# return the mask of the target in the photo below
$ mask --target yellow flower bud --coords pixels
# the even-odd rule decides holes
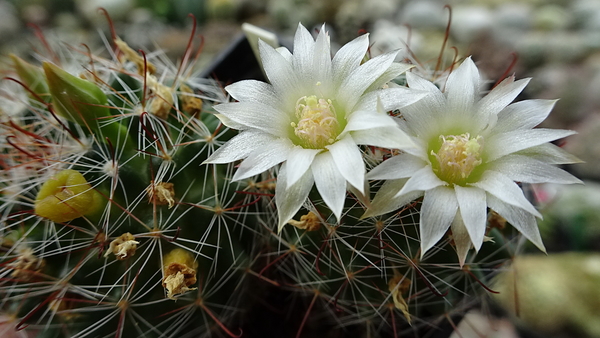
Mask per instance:
[[[93,213],[100,207],[102,203],[101,196],[91,187],[82,174],[75,170],[67,169],[58,173],[43,184],[35,200],[35,213],[39,216],[49,219],[55,222],[67,222],[79,217]]]

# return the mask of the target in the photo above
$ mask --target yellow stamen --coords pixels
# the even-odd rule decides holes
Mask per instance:
[[[475,168],[482,163],[481,154],[483,143],[483,139],[480,135],[472,139],[469,133],[459,135],[440,136],[442,144],[437,153],[432,150],[431,154],[437,160],[437,164],[434,163],[434,170],[440,179],[452,184],[463,184],[469,177]]]
[[[296,104],[296,113],[297,123],[292,122],[291,126],[294,128],[294,133],[301,141],[304,148],[320,149],[334,142],[339,133],[339,124],[337,118],[335,109],[331,100],[327,100],[322,98],[318,99],[315,95],[301,97]]]

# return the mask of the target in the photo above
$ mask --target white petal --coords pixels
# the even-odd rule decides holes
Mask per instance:
[[[313,57],[315,54],[314,48],[315,42],[310,32],[303,26],[299,24],[296,31],[294,39],[294,43],[292,65],[298,72],[298,74],[304,82],[312,81],[313,76]]]
[[[227,163],[246,158],[252,152],[258,148],[264,147],[268,144],[275,142],[277,138],[272,135],[263,132],[255,129],[249,129],[242,132],[231,139],[214,152],[210,157],[202,163]]]
[[[338,102],[346,107],[348,114],[352,111],[354,107],[366,90],[375,81],[390,67],[396,56],[397,52],[392,52],[390,53],[382,54],[366,62],[353,71],[346,79],[344,79],[338,91]]]
[[[537,217],[542,218],[541,214],[537,211],[533,205],[527,200],[522,191],[517,184],[504,175],[500,173],[489,170],[484,173],[479,181],[471,185],[484,190],[502,201],[506,203],[523,209]]]
[[[451,223],[455,218],[458,206],[455,194],[452,188],[446,187],[439,187],[425,192],[420,214],[421,257],[442,238],[448,229]]]
[[[505,175],[509,178],[514,181],[530,183],[556,183],[565,184],[582,183],[579,179],[570,174],[565,171],[554,166],[532,158],[522,155],[512,154],[503,157],[489,164],[492,169]]]
[[[290,186],[296,182],[308,169],[312,163],[314,158],[316,154],[323,150],[319,149],[306,149],[299,146],[294,146],[289,153],[287,159],[287,185]],[[281,185],[286,182],[280,182]]]
[[[261,103],[253,102],[235,102],[231,103],[227,103],[214,106],[214,109],[234,122],[272,134],[281,137],[288,137],[288,129],[291,123],[290,116],[270,106]]]
[[[278,53],[282,55],[285,60],[291,64],[293,61],[292,62],[293,57],[292,53],[285,47],[279,47],[275,49]]]
[[[246,130],[250,129],[249,127],[238,122],[233,121],[226,116],[222,114],[215,114],[215,116],[219,119],[222,124],[231,129],[240,130]]]
[[[313,185],[313,179],[312,172],[308,171],[292,186],[286,188],[286,184],[277,184],[276,187],[275,200],[278,212],[278,232],[281,232],[281,230],[290,219],[292,219],[301,207],[306,199]],[[284,163],[279,170],[278,181],[283,182],[287,182],[286,173],[286,163]]]
[[[510,105],[498,113],[498,122],[494,129],[494,133],[499,133],[517,130],[522,130],[531,129],[545,120],[553,108],[557,100],[524,100]]]
[[[235,99],[242,102],[257,102],[274,107],[278,106],[279,100],[274,91],[272,85],[261,81],[251,80],[242,80],[225,87],[226,91]]]
[[[317,81],[322,82],[322,87],[331,87],[332,76],[332,64],[329,35],[325,29],[325,25],[323,25],[317,37],[314,49],[313,63],[312,68],[314,76],[313,81]],[[331,93],[332,96],[335,93]]]
[[[450,74],[447,81],[445,90],[447,98],[448,105],[447,109],[458,115],[467,114],[469,117],[476,97],[479,93],[479,71],[469,56],[457,69]]]
[[[374,180],[372,179],[382,180],[406,178],[412,176],[413,174],[427,165],[427,163],[421,159],[412,155],[405,153],[400,154],[392,157],[384,161],[376,167],[371,170],[366,176],[367,179]]]
[[[438,110],[444,107],[446,103],[446,99],[444,95],[436,85],[429,81],[410,72],[406,74],[407,82],[410,88],[430,93],[428,98],[432,101],[427,105]]]
[[[340,220],[346,195],[346,184],[345,179],[341,176],[330,152],[324,152],[316,156],[311,167],[313,177],[317,188],[326,205],[332,210],[338,221]]]
[[[374,110],[370,111],[355,111],[348,117],[348,121],[346,126],[344,132],[369,129],[383,127],[397,126],[395,122],[389,115],[378,113]]]
[[[365,179],[363,190],[363,192],[360,191],[354,188],[352,185],[346,184],[346,188],[350,193],[354,195],[354,196],[363,206],[368,207],[370,206],[370,200],[371,192],[369,182]]]
[[[357,144],[373,146],[391,149],[406,149],[415,147],[413,140],[400,129],[397,127],[384,127],[380,128],[372,128],[374,129],[355,131],[351,132],[352,137]]]
[[[484,97],[479,101],[478,106],[475,110],[476,114],[481,116],[488,120],[497,114],[512,102],[525,87],[529,83],[530,79],[522,79],[514,82],[514,75],[504,80],[493,89]],[[486,127],[482,122],[477,128],[482,129]],[[496,121],[495,117],[493,121]]]
[[[351,72],[359,66],[365,55],[369,46],[368,34],[363,35],[358,37],[341,47],[332,60],[334,81],[339,84],[346,78],[348,77]]]
[[[398,63],[394,62],[378,79],[373,82],[371,86],[367,90],[367,92],[374,90],[379,89],[384,85],[397,77],[401,74],[405,72],[414,67],[414,65],[403,63]]]
[[[378,191],[366,212],[361,218],[373,217],[397,210],[401,208],[410,202],[422,196],[424,192],[418,191],[414,191],[405,195],[398,196],[397,194],[401,189],[407,180],[405,179],[401,179],[397,180],[391,180],[385,181]]]
[[[278,139],[268,145],[257,149],[253,152],[249,154],[247,158],[241,163],[232,179],[234,181],[241,180],[261,173],[286,160],[289,152],[293,147],[293,144],[288,139]]]
[[[455,218],[451,224],[452,238],[454,242],[459,260],[460,267],[462,268],[465,264],[466,258],[471,247],[471,239],[460,213],[457,213]]]
[[[428,92],[402,87],[394,87],[392,88],[388,88],[365,93],[355,107],[354,110],[374,110],[379,99],[381,101],[384,112],[403,108],[420,100],[429,95]]]
[[[485,143],[484,150],[487,156],[487,161],[492,161],[508,154],[549,142],[575,134],[575,131],[564,130],[544,129],[538,128],[540,129],[522,130],[516,130],[494,135],[484,140]]]
[[[415,172],[412,176],[407,182],[403,188],[398,194],[401,195],[406,194],[413,191],[425,191],[439,187],[447,184],[447,183],[439,179],[432,170],[431,165],[427,165],[427,166]]]
[[[530,213],[522,209],[506,203],[488,194],[487,202],[489,207],[504,218],[528,239],[542,251],[547,252],[543,244],[539,231],[535,217]]]
[[[525,149],[516,153],[522,155],[536,159],[545,163],[552,164],[562,164],[583,163],[580,159],[561,148],[553,144],[549,143],[545,143],[538,146]]]
[[[487,215],[486,192],[480,189],[473,187],[463,187],[456,185],[454,188],[460,211],[461,219],[476,250],[478,251],[482,245],[487,223]]]
[[[428,92],[435,98],[437,102],[439,107],[443,107],[446,102],[444,95],[440,90],[434,83],[423,78],[410,72],[406,74],[406,81],[410,88],[424,91]]]
[[[428,154],[427,153],[427,143],[423,140],[415,137],[411,137],[410,141],[411,140],[415,146],[411,147],[400,148],[401,150],[414,156],[420,158],[424,161],[428,163],[430,163]]]
[[[439,133],[445,125],[444,121],[447,115],[451,115],[448,107],[446,98],[434,84],[411,73],[407,73],[407,79],[410,86],[415,89],[428,92],[429,94],[421,100],[413,104],[406,107],[401,110],[404,118],[407,122],[408,127],[412,130],[414,134],[428,139],[432,133]]]
[[[326,147],[330,152],[337,167],[342,176],[355,188],[361,192],[363,192],[364,185],[365,167],[361,153],[358,147],[350,135],[346,135],[345,137]]]
[[[261,40],[259,40],[259,49],[263,66],[267,77],[273,86],[275,91],[282,99],[284,104],[287,103],[295,103],[299,96],[297,94],[299,79],[290,62],[289,62],[278,52]]]

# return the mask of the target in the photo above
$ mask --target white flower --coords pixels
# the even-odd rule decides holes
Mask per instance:
[[[307,29],[299,25],[295,35],[293,56],[286,48],[275,49],[260,41],[259,48],[262,62],[270,84],[252,80],[241,81],[226,87],[227,92],[239,102],[222,104],[215,107],[223,124],[243,131],[220,148],[204,163],[226,163],[244,159],[232,180],[240,180],[259,174],[283,162],[278,175],[275,198],[279,216],[279,230],[294,216],[306,199],[314,183],[325,202],[339,221],[346,194],[346,183],[360,193],[364,193],[365,179],[365,166],[358,144],[390,148],[402,148],[412,145],[390,116],[376,109],[379,99],[386,111],[406,106],[421,98],[426,94],[405,88],[378,89],[411,66],[393,63],[396,52],[375,57],[361,64],[369,46],[368,35],[363,35],[343,46],[332,59],[328,34],[323,26],[315,41]]]
[[[546,118],[555,104],[554,100],[527,100],[510,104],[528,83],[529,79],[514,81],[513,77],[507,78],[483,97],[479,96],[480,78],[477,67],[468,57],[448,78],[445,91],[440,91],[434,84],[411,73],[406,74],[409,87],[430,93],[425,98],[400,110],[405,121],[400,125],[417,146],[417,150],[411,149],[382,163],[367,174],[367,179],[388,179],[381,187],[364,217],[378,215],[394,210],[412,200],[424,196],[421,210],[420,229],[422,255],[438,242],[450,227],[461,265],[464,261],[472,243],[477,251],[481,247],[486,230],[487,206],[506,219],[527,238],[544,252],[535,217],[542,217],[515,182],[538,183],[546,182],[565,183],[579,183],[578,179],[552,165],[577,162],[576,158],[548,142],[568,136],[575,132],[564,130],[532,129]]]

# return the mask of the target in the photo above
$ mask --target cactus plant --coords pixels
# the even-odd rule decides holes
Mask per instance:
[[[413,194],[397,194],[408,176],[397,175],[414,164],[400,162],[421,145],[414,127],[419,102],[432,103],[424,98],[434,85],[408,72],[413,66],[394,62],[395,52],[370,58],[366,34],[344,46],[331,60],[328,34],[323,26],[315,41],[301,24],[296,34],[294,54],[262,44],[259,48],[270,84],[249,80],[228,86],[225,92],[217,81],[194,77],[193,64],[199,54],[192,50],[194,32],[182,61],[175,67],[158,53],[135,51],[114,35],[107,58],[90,54],[87,50],[74,48],[67,59],[37,55],[42,66],[11,56],[15,72],[3,82],[3,100],[13,103],[2,110],[0,265],[1,310],[18,328],[47,337],[190,337],[207,336],[300,335],[351,328],[364,336],[396,336],[405,331],[424,332],[476,301],[493,273],[509,257],[516,238],[492,209],[486,221],[486,204],[471,219],[459,200],[464,225],[446,230],[456,213],[438,216],[443,224],[429,235],[432,207],[453,208],[432,203],[427,191],[436,187],[412,182]],[[547,163],[567,163],[575,160],[546,141],[569,134],[557,132],[536,143],[513,150]],[[522,88],[506,85],[494,90],[488,101],[505,120],[520,123],[510,103]],[[529,218],[526,230],[515,215],[530,211],[529,204],[489,204],[539,245]],[[472,183],[469,172],[442,185],[464,187]],[[527,111],[543,119],[550,109],[541,103]],[[547,180],[576,181],[561,172],[549,170]],[[458,70],[461,81],[474,67],[468,58]],[[264,322],[274,317],[282,321],[266,329]],[[441,147],[431,158],[441,161]],[[477,157],[470,170],[484,162]],[[529,129],[539,121],[525,121]],[[467,153],[474,146],[468,137]],[[229,102],[228,93],[240,102]],[[470,252],[472,242],[479,253]]]

